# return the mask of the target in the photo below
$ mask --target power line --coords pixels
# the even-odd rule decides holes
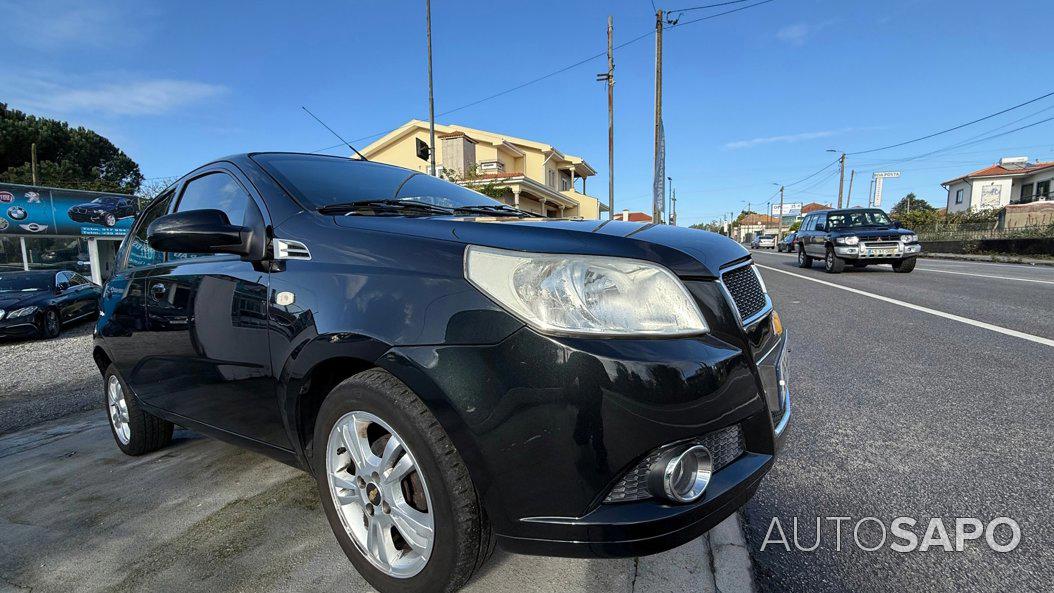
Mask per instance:
[[[520,84],[488,96],[437,114],[438,118],[497,98],[519,90],[575,68],[607,55],[606,50]],[[664,29],[669,29],[715,18],[772,2],[776,0],[762,0],[753,4],[680,23],[667,26]],[[620,49],[646,38],[654,34],[654,29],[648,31],[629,40],[614,46],[614,49]],[[352,140],[353,143],[370,139],[387,133],[392,130],[389,129]],[[339,144],[319,149],[311,152],[322,152],[344,146],[344,144]],[[713,5],[717,6],[745,1],[748,0],[737,0],[737,2],[729,2]]]
[[[797,185],[806,181],[814,177],[839,162],[840,158],[839,158],[826,165],[822,168],[807,176],[792,183],[787,184],[783,187],[788,188]]]
[[[1036,102],[1049,97],[1054,96],[1054,91],[1048,93],[1006,109],[991,114],[938,132],[933,133],[917,138],[898,143],[876,148],[848,153],[850,156],[854,155],[865,154],[902,146],[931,138],[981,122]]]
[[[731,0],[729,1],[685,8],[668,10],[666,14],[681,13],[723,6],[742,3],[750,0]]]

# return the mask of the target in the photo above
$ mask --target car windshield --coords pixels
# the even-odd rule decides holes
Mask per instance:
[[[402,200],[426,203],[446,208],[497,206],[502,204],[474,191],[432,176],[378,163],[362,162],[346,158],[315,155],[287,154],[254,154],[255,160],[301,203],[314,208],[372,200]]]
[[[0,293],[45,291],[51,289],[51,281],[53,277],[51,274],[21,273],[15,273],[13,274],[0,274]]]
[[[862,210],[860,211],[832,213],[828,215],[828,221],[829,227],[833,229],[842,228],[872,227],[877,226],[890,226],[892,223],[886,214],[879,210]]]

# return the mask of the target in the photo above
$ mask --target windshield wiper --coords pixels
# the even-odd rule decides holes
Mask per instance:
[[[536,215],[527,211],[503,204],[496,205],[483,205],[463,206],[455,207],[454,211],[460,213],[477,213],[488,214],[496,216],[510,216],[522,218],[529,217],[535,217]]]
[[[408,200],[384,199],[373,199],[327,205],[316,209],[320,214],[337,214],[354,212],[360,210],[367,210],[397,212],[412,210],[440,214],[452,214],[453,210],[432,204]]]

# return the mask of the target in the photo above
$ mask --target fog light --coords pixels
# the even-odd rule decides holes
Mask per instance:
[[[674,449],[662,455],[652,466],[649,476],[649,487],[654,495],[676,502],[685,503],[692,502],[701,497],[708,485],[713,471],[713,460],[710,452],[705,446],[697,445],[682,449]]]

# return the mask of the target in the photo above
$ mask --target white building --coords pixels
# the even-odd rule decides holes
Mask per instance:
[[[1051,199],[1051,183],[1054,178],[1054,162],[1028,162],[1028,157],[1005,157],[997,164],[945,182],[941,184],[947,191],[947,212],[952,213],[970,210],[997,209],[1010,204],[1025,203]]]

